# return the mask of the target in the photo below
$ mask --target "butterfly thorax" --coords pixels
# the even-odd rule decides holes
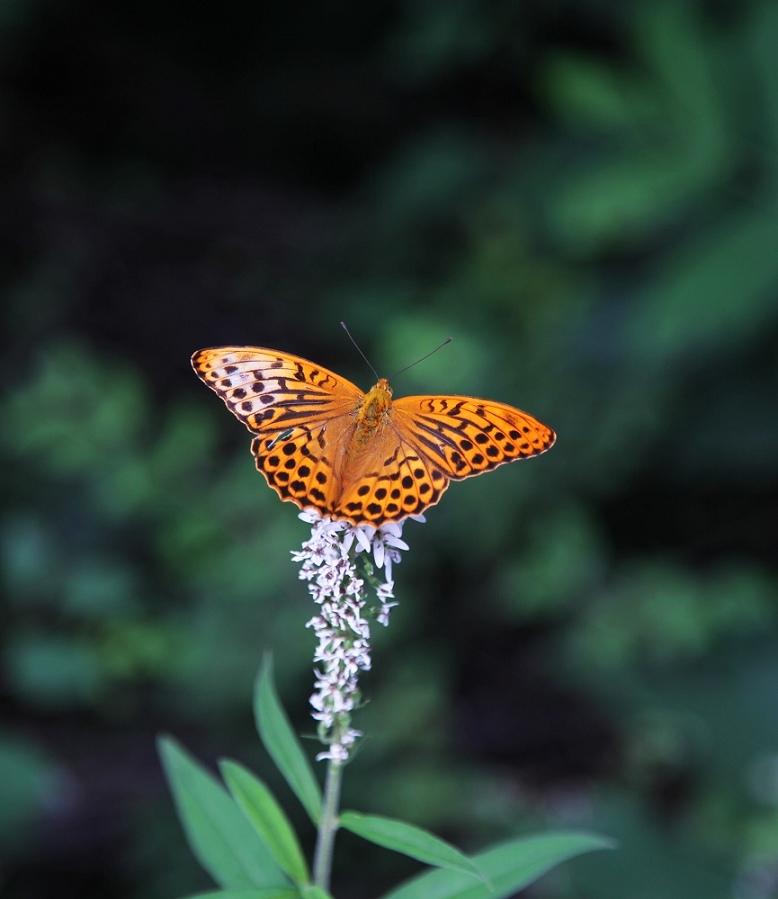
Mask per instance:
[[[373,436],[382,424],[392,403],[392,390],[387,379],[382,378],[365,396],[357,412],[356,429],[354,435],[354,446],[358,449],[362,449],[369,445]]]

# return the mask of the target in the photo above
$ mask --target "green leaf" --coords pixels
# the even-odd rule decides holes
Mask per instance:
[[[283,887],[281,888],[257,889],[244,889],[217,891],[196,894],[186,899],[301,899],[305,894],[295,888]]]
[[[163,737],[158,740],[158,749],[179,816],[191,849],[198,860],[220,886],[227,888],[289,886],[284,875],[242,812],[214,776],[198,763],[172,738]]]
[[[744,346],[758,334],[774,305],[773,289],[778,275],[778,257],[774,251],[778,241],[778,212],[774,198],[762,198],[762,208],[733,214],[684,242],[677,252],[669,255],[643,291],[632,300],[632,309],[625,333],[625,352],[633,359],[644,359],[648,353],[660,362],[684,360],[704,347],[708,353],[725,346],[731,351]]]
[[[383,899],[505,899],[530,884],[559,863],[589,851],[614,847],[614,842],[593,834],[557,832],[545,835],[521,838],[502,844],[478,854],[473,859],[490,880],[489,885],[473,883],[472,879],[460,873],[443,870],[427,872],[384,895]]]
[[[479,868],[465,855],[453,846],[425,830],[403,822],[381,816],[367,815],[351,811],[342,812],[339,820],[342,827],[368,840],[389,849],[402,853],[425,863],[465,874],[483,881],[485,877]]]
[[[301,890],[300,894],[303,899],[332,899],[332,895],[320,887],[315,885],[309,885],[311,886],[305,887]]]
[[[281,807],[265,784],[243,766],[233,761],[221,761],[220,770],[234,798],[282,870],[299,886],[308,884],[310,880],[307,864],[293,828]]]
[[[268,656],[261,668],[256,684],[254,706],[257,729],[264,746],[290,787],[302,804],[314,824],[319,825],[322,807],[322,794],[310,763],[293,731],[276,691],[273,678],[272,661]]]

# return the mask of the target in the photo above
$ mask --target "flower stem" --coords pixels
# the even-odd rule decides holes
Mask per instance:
[[[337,761],[329,760],[327,770],[323,808],[318,833],[314,861],[314,884],[325,890],[329,891],[335,837],[338,826],[338,817],[343,765]]]

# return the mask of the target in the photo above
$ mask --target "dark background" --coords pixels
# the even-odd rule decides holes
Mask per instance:
[[[407,0],[403,2],[177,3],[17,0],[0,6],[0,262],[3,320],[0,746],[0,892],[5,899],[173,899],[209,885],[187,850],[154,752],[155,735],[169,731],[207,763],[231,754],[278,784],[251,726],[251,685],[264,649],[274,650],[281,693],[300,731],[310,733],[311,605],[289,557],[307,530],[253,470],[248,435],[193,375],[187,359],[196,348],[223,343],[258,344],[304,355],[368,388],[374,379],[338,325],[344,319],[381,375],[396,371],[452,335],[452,345],[396,379],[396,393],[469,393],[514,403],[551,424],[560,436],[551,454],[453,487],[424,523],[404,528],[411,549],[395,574],[400,607],[378,640],[358,725],[370,735],[346,777],[346,804],[411,820],[473,850],[502,837],[563,827],[597,830],[620,841],[620,851],[579,859],[542,880],[530,895],[550,899],[768,899],[778,894],[778,6],[774,2]],[[334,889],[344,899],[375,896],[417,869],[410,862],[341,837]],[[283,785],[277,787],[310,847],[313,836]]]

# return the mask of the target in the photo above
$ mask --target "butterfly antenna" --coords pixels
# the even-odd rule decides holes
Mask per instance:
[[[375,376],[378,381],[380,377],[370,362],[349,331],[345,323],[342,320],[341,325],[348,336],[350,340],[364,360]]]
[[[389,380],[393,380],[398,375],[419,363],[425,360],[441,349],[453,340],[453,338],[449,337],[434,349],[419,359],[396,372],[392,376]]]

